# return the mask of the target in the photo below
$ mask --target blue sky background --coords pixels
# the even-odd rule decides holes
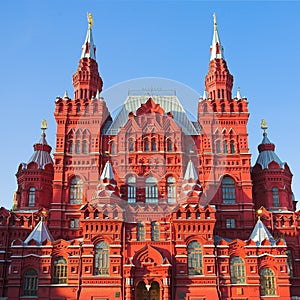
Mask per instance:
[[[209,47],[212,39],[213,23],[212,13],[216,11],[220,38],[225,50],[225,57],[230,70],[234,77],[234,95],[240,86],[242,95],[247,97],[249,102],[250,118],[248,126],[250,147],[253,163],[257,156],[257,146],[263,138],[259,127],[261,119],[265,118],[269,124],[269,139],[276,144],[276,152],[283,161],[287,161],[294,174],[293,188],[296,198],[300,197],[299,125],[300,91],[300,40],[299,36],[300,22],[300,2],[296,1],[154,1],[106,1],[84,0],[60,1],[21,0],[19,1],[2,1],[0,7],[0,55],[1,59],[0,74],[1,110],[0,127],[1,140],[0,155],[0,206],[11,207],[16,184],[15,176],[19,163],[27,161],[33,152],[32,145],[39,140],[41,119],[47,118],[49,127],[47,134],[48,141],[53,147],[55,139],[54,104],[56,96],[63,96],[65,89],[73,96],[72,75],[76,70],[87,28],[86,13],[92,12],[94,19],[93,35],[97,50],[97,58],[105,90],[124,81],[142,77],[162,77],[183,83],[202,95],[209,61]],[[188,100],[180,98],[183,105],[195,114],[198,99],[188,96]],[[125,100],[126,95],[110,99],[107,92],[106,101],[112,111]],[[164,88],[163,84],[156,88]]]

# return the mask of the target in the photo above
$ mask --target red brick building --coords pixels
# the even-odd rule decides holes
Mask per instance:
[[[299,239],[300,215],[296,211],[291,187],[292,175],[287,164],[282,162],[275,152],[275,147],[267,137],[265,121],[261,124],[264,131],[256,164],[251,168],[248,140],[247,124],[249,115],[247,98],[232,95],[233,80],[226,63],[215,20],[208,73],[205,78],[205,93],[199,100],[196,121],[190,118],[175,93],[168,93],[150,97],[144,93],[128,95],[123,105],[115,116],[111,115],[101,94],[103,82],[99,73],[92,33],[92,20],[90,20],[77,71],[73,75],[74,97],[70,98],[66,93],[63,98],[57,97],[54,115],[57,125],[55,152],[51,154],[52,147],[46,141],[47,124],[43,121],[41,139],[34,146],[34,153],[27,163],[21,163],[16,174],[18,186],[13,210],[0,208],[0,299],[102,299],[150,300],[185,299],[193,300],[226,299],[297,299],[300,294],[300,264]]]

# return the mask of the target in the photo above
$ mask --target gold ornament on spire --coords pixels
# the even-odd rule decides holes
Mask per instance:
[[[264,129],[263,135],[266,136],[267,134],[266,130],[268,129],[268,125],[266,120],[262,119],[261,124],[260,126],[263,131]]]
[[[216,13],[213,14],[214,22],[214,30],[216,31],[217,30],[217,26]]]
[[[88,29],[91,29],[93,25],[93,21],[92,14],[90,13],[87,14],[88,22]]]
[[[45,133],[45,129],[46,131],[48,127],[47,123],[48,122],[44,119],[41,124],[41,128],[43,133]]]

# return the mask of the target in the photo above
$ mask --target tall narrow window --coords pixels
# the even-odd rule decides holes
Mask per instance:
[[[172,152],[173,148],[172,150],[172,142],[169,138],[167,141],[167,150],[168,152]]]
[[[152,151],[157,151],[157,146],[156,141],[157,140],[153,139],[151,141],[151,146],[152,150],[151,148]]]
[[[159,241],[160,237],[160,230],[159,223],[157,222],[152,222],[151,227],[152,225],[151,232],[151,237],[152,241]]]
[[[70,141],[69,144],[69,153],[73,153],[73,141]]]
[[[246,280],[245,275],[245,269],[244,262],[241,257],[236,256],[236,257],[231,258],[230,263],[230,271],[231,283],[234,284],[241,284],[245,283]]]
[[[264,268],[260,273],[260,280],[261,292],[261,296],[267,296],[276,295],[276,286],[275,275],[272,269],[268,268]]]
[[[158,189],[157,180],[153,177],[148,177],[146,180],[146,187],[145,191],[146,195],[146,202],[149,203],[157,203],[158,201]]]
[[[202,248],[199,242],[195,241],[192,241],[188,246],[188,271],[189,275],[199,275],[203,274],[203,270],[202,253]]]
[[[102,241],[98,243],[97,243],[95,247],[95,258],[94,271],[94,275],[108,275],[109,273],[109,246],[106,242]]]
[[[235,145],[233,140],[231,140],[230,143],[230,151],[232,154],[235,153]]]
[[[59,257],[55,259],[53,265],[53,283],[56,284],[66,284],[67,282],[67,263],[66,259],[62,257]]]
[[[228,204],[234,204],[236,199],[235,192],[235,185],[233,179],[229,177],[224,177],[222,181],[222,195],[223,203]]]
[[[223,151],[224,153],[228,153],[227,141],[223,141]]]
[[[144,241],[145,239],[145,224],[140,222],[138,223],[137,232],[137,237],[138,241]]]
[[[219,140],[217,140],[215,144],[216,146],[216,153],[219,153],[217,154],[221,153],[221,145]]]
[[[24,272],[23,283],[23,290],[22,295],[25,296],[37,296],[38,288],[38,274],[36,270],[32,268],[29,269]]]
[[[77,104],[76,107],[76,113],[79,113],[81,109],[81,108],[80,104]]]
[[[144,151],[147,152],[149,151],[149,142],[146,138],[144,141]]]
[[[273,206],[276,207],[280,206],[279,195],[278,189],[277,187],[273,187],[272,190]]]
[[[293,261],[292,250],[287,250],[286,253],[287,257],[288,273],[292,279],[293,275],[294,277],[293,266]]]
[[[93,113],[96,113],[98,110],[98,104],[95,102],[93,105]]]
[[[176,203],[176,183],[175,178],[171,176],[172,177],[168,177],[167,182],[167,191],[168,203]]]
[[[221,112],[224,113],[225,111],[225,104],[223,102],[221,105]]]
[[[75,150],[76,154],[79,154],[80,152],[80,142],[78,141],[76,141],[75,146]]]
[[[226,221],[226,228],[236,228],[236,220],[233,218],[227,218]]]
[[[110,151],[111,149],[110,153],[112,154],[115,154],[115,146],[114,142],[111,142],[111,148]]]
[[[32,186],[29,190],[28,202],[28,206],[34,206],[35,204],[36,189],[33,187]]]
[[[70,184],[70,194],[69,196],[70,204],[81,204],[82,202],[82,194],[83,185],[82,180],[78,177],[74,177],[76,178],[73,178]]]
[[[132,140],[129,140],[128,145],[129,152],[133,152],[134,150],[134,144]]]
[[[128,179],[127,184],[128,182],[128,191],[127,189],[128,201],[129,203],[133,203],[136,202],[136,178],[134,176],[130,176]]]
[[[87,141],[83,141],[82,144],[82,152],[85,154],[87,154],[88,151],[87,146]]]

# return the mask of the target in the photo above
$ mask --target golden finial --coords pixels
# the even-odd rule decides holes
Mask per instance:
[[[217,26],[216,13],[213,14],[214,22],[214,31],[218,30],[217,29]]]
[[[91,29],[93,25],[93,20],[91,12],[90,14],[89,12],[87,16],[88,20],[88,29]]]
[[[260,207],[257,211],[258,219],[259,221],[261,218],[261,214],[262,216],[263,211]]]
[[[263,135],[266,136],[267,134],[266,130],[268,129],[268,125],[266,120],[262,119],[260,127],[264,130]]]
[[[43,133],[45,133],[45,129],[46,131],[48,127],[47,123],[48,122],[44,119],[41,124],[41,128]]]

